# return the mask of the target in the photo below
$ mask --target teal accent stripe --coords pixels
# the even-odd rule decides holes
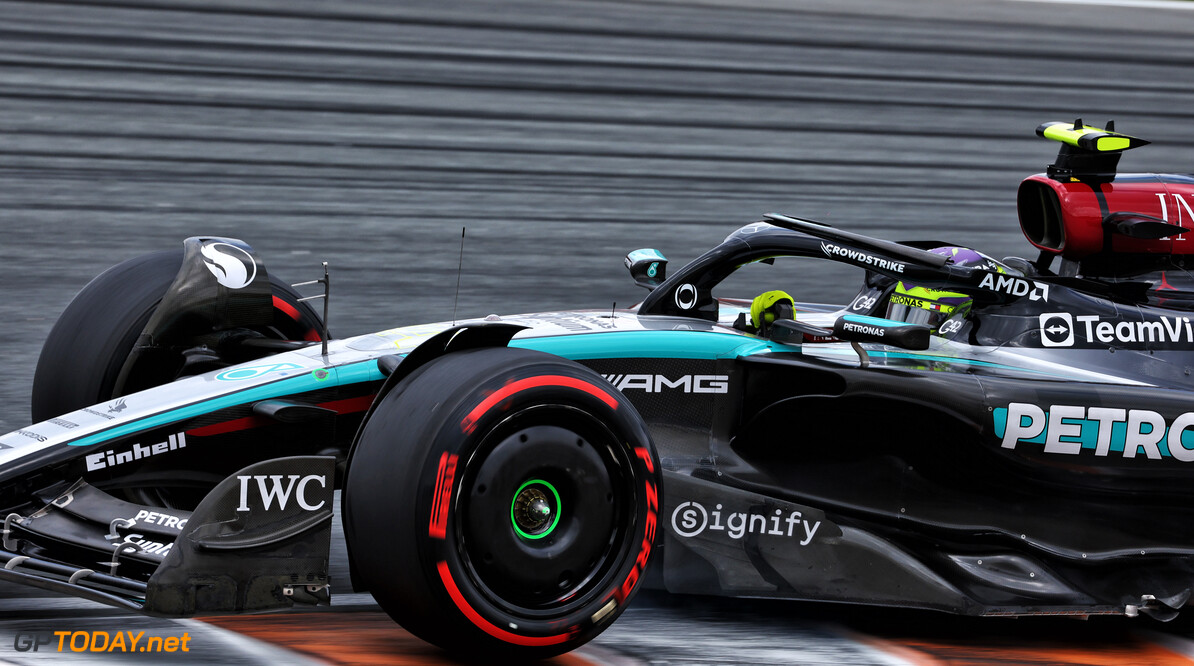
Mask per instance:
[[[903,322],[888,319],[864,315],[858,315],[848,314],[843,316],[843,319],[851,322],[869,325],[886,328],[890,328],[907,325]]]
[[[625,331],[532,338],[513,339],[508,346],[537,350],[574,360],[614,358],[659,358],[704,359],[732,358],[771,351],[794,351],[798,348],[738,335],[705,331],[659,330],[655,331]]]
[[[934,362],[941,362],[991,368],[1028,373],[1060,378],[1073,379],[1074,375],[1067,375],[1040,370],[959,357],[901,352],[874,351],[868,350],[868,356],[875,357],[892,358]],[[830,349],[820,348],[815,355],[825,354],[846,355],[857,357],[856,353],[849,349]]]
[[[538,350],[574,360],[614,358],[660,358],[705,359],[734,358],[770,352],[793,352],[799,350],[799,345],[787,345],[734,334],[707,331],[658,330],[654,331],[620,331],[535,338],[513,339],[508,346]],[[867,351],[873,357],[939,362],[1023,372],[1051,377],[1068,378],[1073,376],[985,361],[950,356],[886,351]],[[813,356],[828,354],[856,356],[852,349],[829,349],[818,346]]]
[[[202,401],[150,416],[72,441],[70,446],[89,446],[123,436],[191,418],[230,407],[272,398],[343,385],[382,380],[385,376],[378,370],[376,359],[336,368],[327,368],[330,376],[320,380],[315,378],[313,370],[298,376],[286,378],[267,384]]]

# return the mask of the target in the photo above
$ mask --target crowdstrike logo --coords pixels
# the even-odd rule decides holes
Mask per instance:
[[[696,537],[707,530],[711,532],[724,532],[730,539],[738,540],[749,534],[779,536],[800,539],[799,544],[803,546],[810,544],[821,525],[821,521],[811,522],[803,519],[801,511],[790,511],[785,517],[783,509],[776,509],[772,516],[756,513],[734,512],[726,514],[723,523],[722,504],[717,504],[711,513],[699,502],[689,501],[681,504],[674,509],[671,519],[672,530],[678,537],[689,538]]]
[[[874,267],[899,273],[904,273],[906,264],[856,250],[825,242],[821,242],[821,248],[827,257],[840,256],[862,265]]]
[[[219,284],[230,289],[237,290],[245,287],[252,283],[256,276],[257,267],[251,255],[243,249],[227,243],[217,242],[203,245],[200,251],[207,269],[216,277]]]

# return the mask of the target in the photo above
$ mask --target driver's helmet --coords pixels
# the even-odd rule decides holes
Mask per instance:
[[[761,294],[753,299],[750,311],[751,325],[761,334],[766,334],[777,319],[794,319],[794,299],[784,291],[774,290]]]
[[[889,300],[886,318],[907,323],[928,325],[935,333],[944,321],[956,316],[964,316],[969,310],[973,301],[972,297],[961,293],[918,286],[909,282],[899,281]],[[984,265],[999,272],[1006,272],[998,263],[976,251],[964,247],[947,246],[928,250],[932,253],[949,257],[955,266],[973,266]]]

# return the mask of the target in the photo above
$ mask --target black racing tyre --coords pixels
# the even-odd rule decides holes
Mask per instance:
[[[35,372],[31,405],[32,419],[35,423],[150,386],[140,385],[125,392],[114,389],[121,368],[150,317],[178,273],[183,259],[183,251],[162,251],[141,256],[122,262],[93,279],[72,300],[54,325],[43,346]],[[261,333],[278,339],[319,340],[322,329],[321,319],[307,304],[298,302],[299,295],[285,283],[270,275],[274,296],[274,325]],[[168,366],[149,374],[152,384],[167,383],[175,378],[175,369]]]
[[[659,463],[642,420],[627,400],[595,373],[571,361],[531,350],[488,348],[451,353],[421,367],[381,399],[362,431],[350,458],[344,495],[346,534],[357,578],[389,615],[413,634],[450,651],[491,660],[546,658],[574,649],[597,635],[619,615],[629,601],[652,554],[661,499]]]

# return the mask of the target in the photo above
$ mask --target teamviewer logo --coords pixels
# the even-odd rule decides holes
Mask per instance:
[[[1039,316],[1039,322],[1042,346],[1047,347],[1071,347],[1074,342],[1073,320],[1071,314],[1066,312],[1044,313]]]

